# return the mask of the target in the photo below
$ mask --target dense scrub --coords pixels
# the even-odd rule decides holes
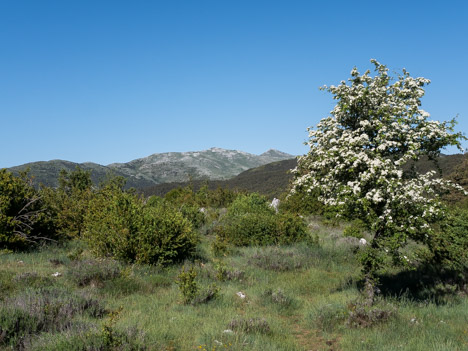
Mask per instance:
[[[31,248],[43,242],[57,240],[56,229],[52,220],[50,210],[44,200],[40,192],[33,188],[30,181],[25,173],[17,177],[4,169],[0,170],[0,249],[13,250],[23,250]]]
[[[240,196],[228,207],[227,212],[221,219],[216,231],[218,236],[237,246],[277,244],[285,244],[299,241],[305,238],[306,234],[306,226],[303,220],[299,216],[288,212],[282,213],[277,213],[275,209],[269,205],[268,201],[263,197],[255,193],[247,195]]]
[[[193,251],[198,240],[197,235],[193,230],[189,221],[178,211],[173,207],[167,204],[154,202],[149,205],[145,204],[143,200],[134,194],[122,191],[117,187],[111,185],[105,187],[96,193],[94,199],[90,203],[88,212],[85,218],[86,228],[84,237],[95,254],[102,256],[109,256],[122,261],[150,264],[165,264],[186,258]]]

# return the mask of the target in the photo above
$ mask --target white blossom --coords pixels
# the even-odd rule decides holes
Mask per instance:
[[[355,67],[351,72],[352,77],[346,82],[324,88],[333,94],[338,103],[329,116],[321,120],[315,128],[308,128],[310,152],[298,158],[298,166],[295,170],[294,191],[301,189],[309,193],[319,192],[318,199],[326,205],[341,206],[343,212],[348,208],[361,212],[361,217],[369,221],[374,229],[386,227],[390,236],[397,233],[423,237],[431,233],[430,223],[443,214],[437,191],[442,188],[455,188],[468,195],[459,185],[437,178],[435,172],[409,177],[404,171],[404,165],[417,160],[426,153],[437,157],[440,147],[451,144],[460,147],[460,135],[453,132],[454,121],[442,122],[429,120],[430,114],[420,108],[424,87],[431,82],[422,77],[413,78],[405,71],[392,81],[387,68],[373,59],[377,75],[371,78],[369,70],[361,76]]]

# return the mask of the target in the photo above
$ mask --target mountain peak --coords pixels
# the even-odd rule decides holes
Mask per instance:
[[[291,158],[294,158],[294,156],[287,153],[285,153],[275,149],[269,149],[269,150],[261,154],[260,156],[265,157],[263,156],[272,157]]]

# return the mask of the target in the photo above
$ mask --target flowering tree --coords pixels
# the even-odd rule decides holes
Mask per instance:
[[[319,194],[319,200],[325,204],[333,206],[342,214],[357,216],[362,219],[375,234],[362,259],[368,297],[372,303],[375,283],[375,273],[387,253],[398,259],[398,251],[409,238],[424,242],[430,237],[432,230],[431,224],[443,217],[444,213],[439,196],[440,189],[457,185],[436,177],[436,171],[418,175],[409,165],[424,155],[434,160],[439,155],[441,148],[451,144],[460,147],[461,133],[454,133],[455,120],[441,123],[429,119],[429,114],[420,108],[424,87],[431,81],[423,78],[412,78],[406,70],[396,78],[389,76],[387,67],[372,59],[376,74],[373,78],[368,71],[361,75],[355,67],[351,72],[348,85],[344,80],[337,86],[326,86],[322,88],[332,93],[337,103],[329,117],[322,119],[315,129],[308,128],[310,152],[298,159],[298,167],[294,170],[295,176],[293,192],[298,190]]]

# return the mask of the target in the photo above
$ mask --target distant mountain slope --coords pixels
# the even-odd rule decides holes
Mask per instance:
[[[228,150],[217,148],[212,148],[208,150],[195,152],[175,152],[154,154],[147,157],[134,160],[127,163],[116,163],[108,165],[108,167],[126,174],[142,179],[152,181],[157,184],[171,182],[182,182],[191,179],[197,180],[202,179],[206,179],[217,180],[230,178],[246,170],[276,161],[292,158],[294,156],[275,150],[270,150],[260,155],[255,155],[240,151],[234,150]]]
[[[9,171],[16,173],[29,169],[29,175],[33,177],[34,184],[38,185],[41,184],[52,187],[58,186],[58,180],[59,174],[62,169],[69,171],[74,171],[77,166],[86,171],[91,171],[91,178],[94,184],[98,184],[105,179],[109,175],[124,176],[127,180],[127,187],[143,188],[153,185],[154,183],[146,180],[138,179],[134,177],[130,177],[120,171],[111,169],[105,166],[89,162],[85,163],[77,163],[61,160],[52,160],[50,161],[42,161],[29,163],[19,166],[9,168]]]
[[[288,171],[296,167],[297,163],[297,159],[290,159],[273,163],[250,169],[228,180],[220,181],[211,181],[207,182],[195,181],[191,183],[185,182],[161,184],[144,189],[143,192],[146,196],[155,195],[162,196],[173,189],[191,184],[196,190],[205,184],[211,189],[215,189],[221,187],[244,190],[261,193],[271,198],[276,197],[287,190],[289,184],[292,179],[292,174]],[[442,155],[438,160],[439,166],[442,172],[442,176],[456,181],[468,189],[468,164],[466,155],[458,154],[453,155]],[[430,170],[436,170],[435,162],[423,159],[417,163],[415,167],[418,172],[424,173]]]
[[[279,197],[288,187],[289,183],[292,178],[292,174],[289,171],[297,166],[297,160],[294,158],[264,165],[245,171],[234,177],[228,180],[208,181],[201,180],[189,182],[185,182],[167,183],[156,185],[146,188],[142,191],[145,196],[157,195],[158,196],[163,196],[170,191],[180,187],[184,187],[189,185],[193,186],[194,190],[198,190],[201,186],[206,185],[212,190],[219,187],[233,189],[244,190],[252,192],[258,192],[270,198]]]
[[[109,172],[127,178],[127,186],[140,189],[157,184],[171,182],[181,182],[190,180],[211,179],[217,180],[230,178],[246,170],[276,161],[292,158],[294,156],[275,150],[270,150],[260,155],[256,155],[236,150],[228,150],[217,148],[212,148],[208,150],[192,152],[175,152],[155,154],[125,163],[115,163],[105,166],[93,163],[83,163],[79,164],[67,161],[59,160],[36,162],[10,168],[15,173],[30,168],[30,175],[34,177],[37,184],[41,183],[48,186],[56,186],[59,173],[61,169],[72,170],[78,165],[83,169],[91,171],[93,181],[96,183],[104,179]]]

